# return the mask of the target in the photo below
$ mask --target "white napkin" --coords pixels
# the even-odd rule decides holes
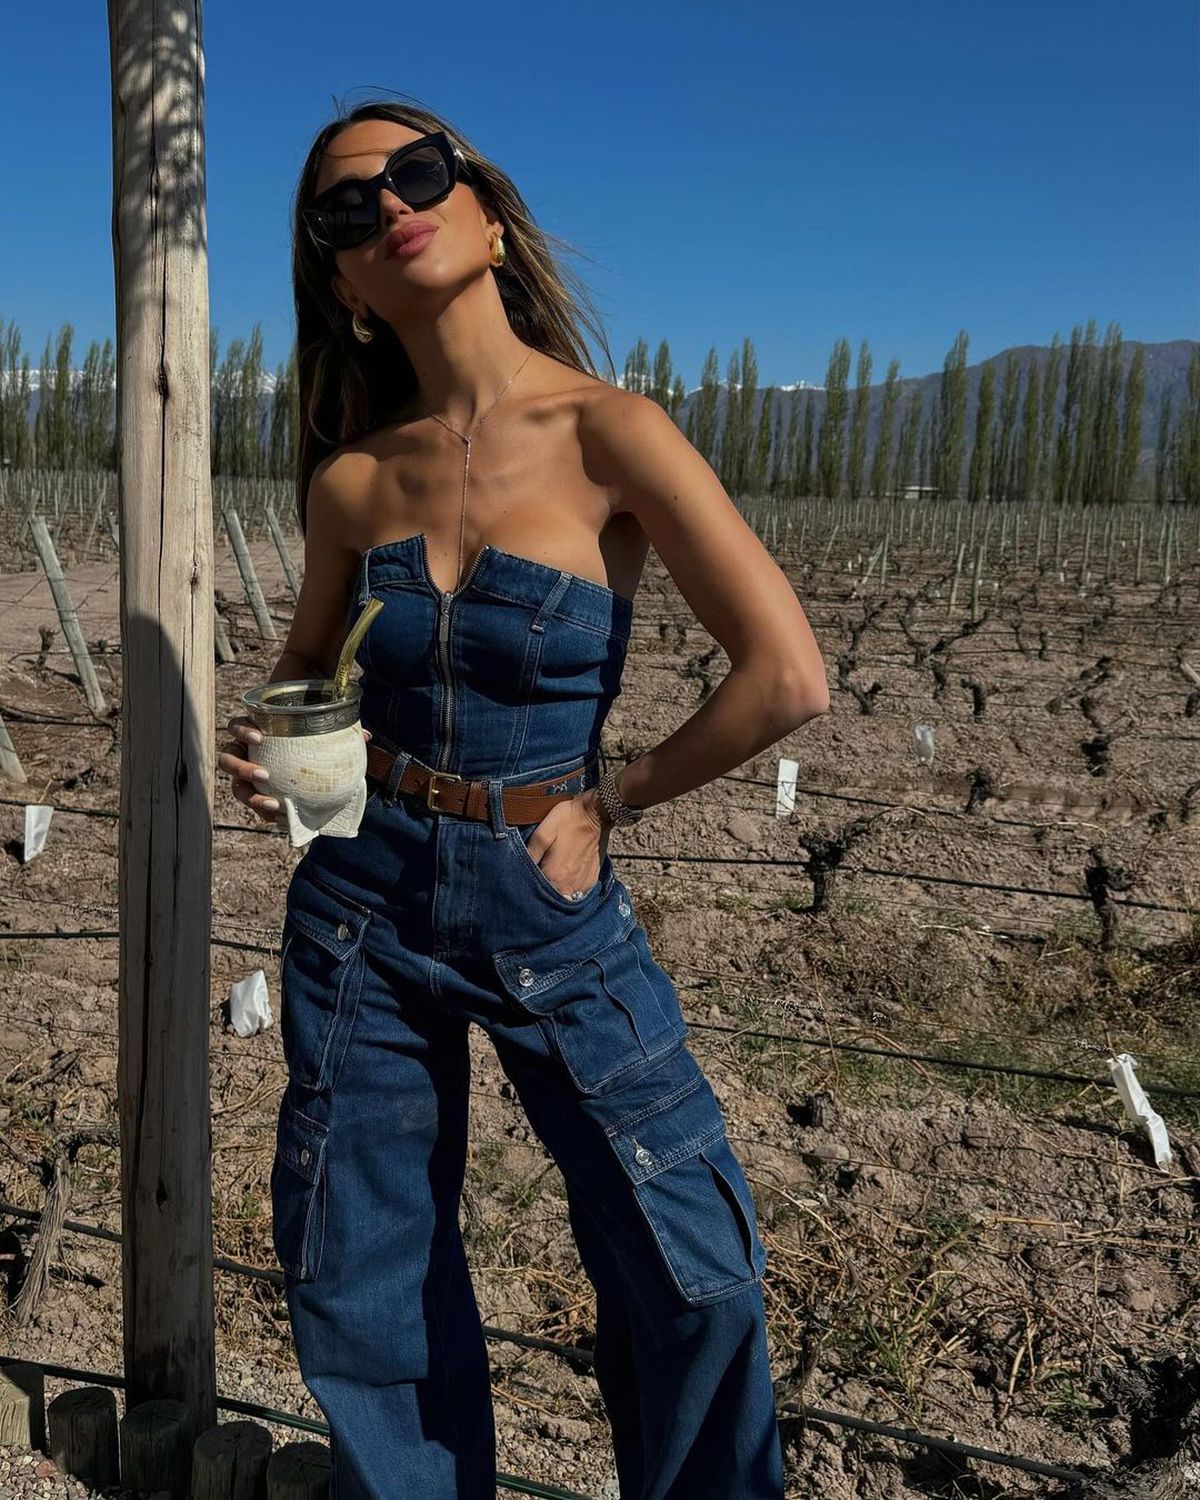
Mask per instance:
[[[270,1027],[273,1023],[266,977],[262,969],[257,969],[245,978],[234,982],[229,988],[230,1020],[233,1029],[240,1037],[248,1037]]]

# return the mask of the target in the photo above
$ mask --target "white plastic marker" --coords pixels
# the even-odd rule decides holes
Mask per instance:
[[[777,777],[776,817],[786,816],[794,810],[798,769],[798,760],[784,758],[779,761]]]
[[[1151,1105],[1134,1072],[1137,1060],[1129,1053],[1122,1053],[1109,1060],[1108,1064],[1114,1084],[1129,1116],[1147,1131],[1153,1148],[1156,1165],[1166,1168],[1172,1161],[1172,1152],[1164,1122]]]
[[[263,969],[257,969],[245,978],[234,982],[229,989],[230,1021],[235,1033],[242,1037],[249,1037],[272,1026],[273,1022],[266,978]]]
[[[26,864],[43,849],[46,841],[54,808],[50,805],[26,804],[25,809],[25,819],[22,861]]]
[[[914,728],[914,739],[917,758],[919,763],[923,765],[928,765],[932,763],[935,755],[935,732],[933,726],[926,724],[916,724]]]

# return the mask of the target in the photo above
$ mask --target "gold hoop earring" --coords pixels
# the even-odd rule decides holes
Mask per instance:
[[[356,311],[352,316],[352,329],[355,336],[361,343],[367,343],[373,340],[374,334],[373,330],[366,326],[360,325]]]
[[[507,257],[507,252],[501,235],[491,235],[490,240],[491,251],[490,264],[494,267],[499,267],[505,264]]]

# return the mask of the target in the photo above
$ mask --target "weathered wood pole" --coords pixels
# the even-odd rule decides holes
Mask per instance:
[[[212,514],[209,437],[209,331],[204,148],[204,66],[201,0],[109,0],[113,146],[113,217],[117,374],[116,431],[123,662],[119,871],[120,928],[118,1082],[122,1167],[123,1348],[127,1409],[155,1397],[185,1402],[199,1432],[216,1422],[212,1262],[209,1055],[212,823],[215,767]]]

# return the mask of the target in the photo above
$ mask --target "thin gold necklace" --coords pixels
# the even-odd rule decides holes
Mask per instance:
[[[459,586],[462,576],[464,535],[468,477],[471,451],[471,443],[476,432],[536,350],[531,349],[517,369],[488,408],[478,420],[471,434],[461,433],[444,419],[433,412],[418,398],[418,405],[429,415],[466,443],[466,456],[463,474],[463,490],[460,511],[460,542],[459,546],[458,575],[455,582],[455,589]]]

